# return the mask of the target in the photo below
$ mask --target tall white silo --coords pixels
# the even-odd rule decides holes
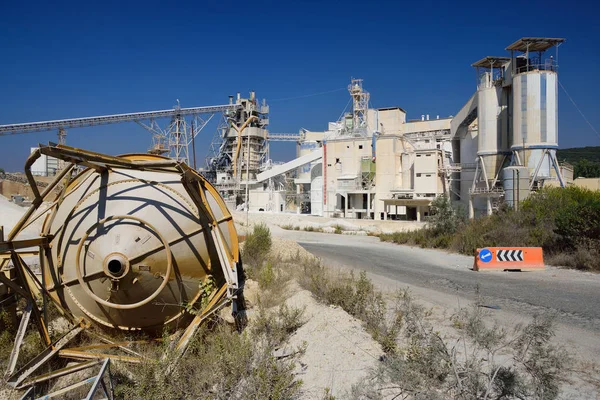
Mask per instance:
[[[479,134],[478,139],[477,160],[488,181],[494,181],[498,176],[506,155],[510,153],[508,139],[508,122],[506,93],[503,88],[504,72],[504,66],[510,59],[503,57],[487,57],[472,65],[477,68],[478,76],[478,103],[477,114]]]
[[[517,164],[528,167],[532,186],[536,183],[553,177],[552,170],[564,186],[556,158],[556,150],[558,146],[558,87],[557,64],[554,56],[545,56],[545,51],[563,42],[565,39],[545,38],[523,38],[506,48],[512,52],[512,138],[510,146]],[[523,54],[515,56],[515,52]]]

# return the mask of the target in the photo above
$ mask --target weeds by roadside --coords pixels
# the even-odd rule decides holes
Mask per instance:
[[[340,307],[363,322],[366,329],[381,346],[385,354],[376,370],[362,383],[354,387],[352,397],[358,399],[402,398],[429,399],[555,399],[570,358],[564,349],[551,343],[553,332],[552,318],[545,316],[536,317],[526,326],[518,326],[511,332],[494,322],[488,322],[486,313],[478,306],[462,310],[451,319],[459,339],[445,339],[429,321],[430,312],[415,302],[407,289],[398,293],[391,308],[363,272],[357,277],[351,273],[333,273],[315,260],[303,260],[304,267],[298,278],[301,285],[310,291],[322,302]]]
[[[468,221],[463,211],[454,207],[446,196],[437,197],[432,204],[432,214],[427,223],[426,227],[421,230],[380,235],[380,240],[423,247],[440,248],[448,249],[472,256],[477,248],[504,246],[543,247],[547,264],[586,270],[600,271],[600,193],[576,187],[548,188],[533,194],[523,202],[517,211],[505,206],[500,208],[495,214]]]

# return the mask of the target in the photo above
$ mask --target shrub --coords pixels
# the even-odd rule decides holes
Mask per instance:
[[[243,250],[244,260],[249,263],[257,265],[262,263],[267,256],[271,248],[272,242],[270,229],[263,223],[261,223],[254,226],[253,231],[247,235]]]
[[[600,193],[576,187],[566,188],[547,188],[533,194],[521,204],[517,211],[505,206],[490,216],[486,216],[466,222],[461,210],[452,207],[449,200],[444,196],[437,197],[432,204],[432,215],[428,220],[426,227],[421,230],[380,235],[380,240],[423,247],[442,248],[449,248],[462,254],[473,255],[478,248],[503,246],[512,247],[543,247],[547,263],[575,268],[600,271],[600,202]]]

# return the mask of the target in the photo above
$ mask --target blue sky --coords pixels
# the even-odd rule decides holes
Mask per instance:
[[[504,47],[523,36],[566,37],[559,53],[560,80],[595,128],[600,129],[599,106],[600,24],[595,16],[600,8],[589,1],[577,6],[575,2],[532,1],[516,3],[488,2],[356,2],[331,3],[318,1],[278,2],[149,2],[75,2],[5,2],[0,13],[0,124],[172,108],[178,98],[184,107],[227,103],[227,95],[254,90],[271,105],[270,132],[296,132],[301,128],[323,130],[328,122],[337,118],[350,99],[344,89],[323,95],[286,100],[277,100],[346,88],[351,77],[362,77],[374,107],[400,106],[407,111],[409,119],[425,114],[447,116],[456,113],[475,90],[475,71],[469,64],[487,55],[505,55]],[[145,151],[151,143],[151,135],[133,123],[69,130],[67,144],[113,154]],[[559,88],[559,142],[562,147],[600,145],[600,140]],[[0,137],[0,168],[20,171],[31,146],[57,140],[55,132]],[[274,160],[288,159],[296,152],[292,143],[274,143],[271,147]],[[197,158],[203,159],[215,131],[212,125],[197,138]]]

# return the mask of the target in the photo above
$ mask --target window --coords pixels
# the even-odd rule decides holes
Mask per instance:
[[[417,154],[417,157],[421,157],[422,155],[421,154]]]
[[[363,149],[363,145],[359,145],[359,149]]]
[[[421,173],[417,173],[416,175],[417,177],[421,177],[422,174]]]
[[[336,164],[339,163],[340,163],[340,159],[338,158],[336,158]]]
[[[432,155],[430,154],[426,154],[426,157],[430,157]]]
[[[433,175],[430,174],[426,174],[426,177],[430,177]]]

